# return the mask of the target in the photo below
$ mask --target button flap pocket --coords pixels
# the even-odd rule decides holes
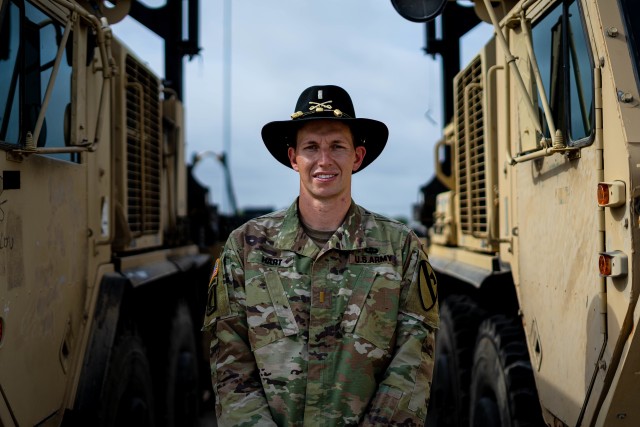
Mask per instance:
[[[251,346],[254,351],[266,345],[283,338],[284,334],[279,321],[263,276],[257,276],[246,283],[245,287],[246,299],[246,317],[248,328],[248,335]]]
[[[285,336],[296,335],[299,331],[298,326],[290,306],[289,301],[277,271],[267,271],[264,275],[274,309],[282,330]]]
[[[345,332],[352,333],[359,318],[368,295],[376,275],[375,271],[369,268],[363,268],[356,280],[353,287],[352,293],[342,319],[341,326]]]
[[[397,322],[399,302],[400,286],[401,282],[392,275],[382,274],[378,268],[365,268],[355,284],[351,298],[342,323],[345,333],[353,333],[353,335],[366,340],[380,349],[387,351],[391,348]]]

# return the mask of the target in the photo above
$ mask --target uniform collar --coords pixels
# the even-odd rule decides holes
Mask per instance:
[[[276,237],[274,243],[275,247],[282,250],[292,250],[302,255],[310,257],[316,257],[320,250],[317,246],[306,234],[303,230],[298,213],[298,199],[287,209],[280,231]],[[362,225],[363,211],[352,199],[351,204],[344,221],[336,231],[327,243],[326,250],[332,249],[343,250],[347,251],[361,249],[366,247],[365,237]]]

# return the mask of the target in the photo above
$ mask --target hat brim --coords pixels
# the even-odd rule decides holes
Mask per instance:
[[[376,120],[364,118],[311,117],[296,120],[278,121],[270,122],[263,126],[261,134],[264,144],[274,158],[287,167],[292,168],[288,155],[288,147],[294,147],[298,129],[303,125],[311,120],[338,120],[350,126],[359,141],[354,141],[355,145],[363,145],[366,149],[366,153],[362,163],[356,173],[364,169],[376,159],[380,155],[384,148],[388,139],[388,127],[383,123]]]

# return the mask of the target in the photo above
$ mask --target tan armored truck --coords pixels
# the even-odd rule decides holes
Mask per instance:
[[[195,426],[201,386],[203,352],[199,333],[211,264],[189,237],[183,115],[181,102],[146,65],[113,36],[109,24],[129,1],[112,2],[109,10],[102,2],[57,0],[0,0],[0,426]]]
[[[463,65],[450,83],[451,117],[436,148],[438,183],[445,189],[437,194],[434,217],[422,216],[430,226],[429,256],[439,281],[441,319],[436,358],[436,376],[431,395],[429,425],[446,426],[635,426],[640,425],[640,339],[638,330],[640,277],[640,2],[634,0],[475,0],[471,8],[448,1],[442,13],[440,42],[466,25],[462,18],[472,12],[495,27],[493,35],[470,62]],[[419,21],[427,8],[438,9],[437,2],[397,2],[404,13]],[[427,45],[438,34],[427,23]],[[405,5],[422,3],[423,9]]]

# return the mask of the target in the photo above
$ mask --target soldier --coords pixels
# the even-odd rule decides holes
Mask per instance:
[[[219,426],[307,426],[386,425],[423,426],[426,417],[434,362],[435,332],[438,326],[437,283],[420,240],[405,225],[358,207],[351,198],[351,175],[365,168],[383,151],[389,133],[385,123],[357,117],[347,91],[336,86],[312,86],[301,93],[291,120],[270,122],[262,128],[262,138],[268,150],[280,162],[299,173],[300,193],[296,201],[287,209],[253,219],[231,234],[211,278],[204,329],[212,331],[211,370]]]

